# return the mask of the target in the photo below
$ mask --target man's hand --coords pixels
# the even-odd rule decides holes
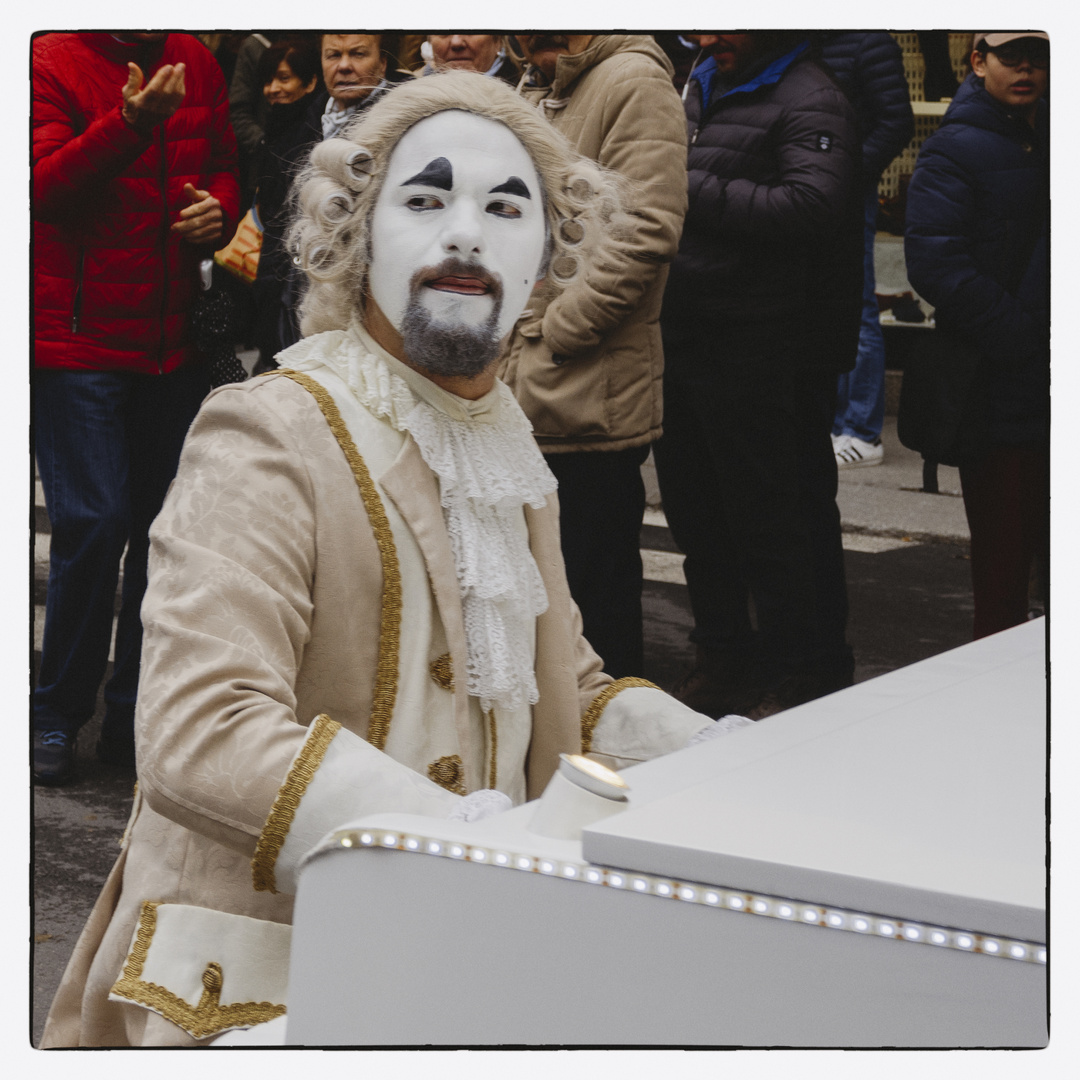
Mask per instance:
[[[148,84],[144,86],[144,74],[137,64],[128,62],[128,83],[122,88],[123,103],[122,114],[125,121],[132,127],[144,134],[148,134],[156,126],[165,121],[175,113],[185,95],[185,66],[182,62],[175,65],[165,65],[156,72]]]
[[[180,211],[179,220],[171,226],[171,231],[180,235],[183,240],[196,245],[204,245],[221,239],[223,227],[223,217],[219,200],[211,196],[208,191],[196,189],[190,182],[184,185],[184,193],[192,204]]]

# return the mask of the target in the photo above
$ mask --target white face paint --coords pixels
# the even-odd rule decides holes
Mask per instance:
[[[369,287],[376,304],[399,332],[414,289],[417,302],[437,323],[478,328],[491,318],[502,295],[496,327],[498,338],[507,334],[527,304],[545,252],[545,219],[540,181],[528,152],[506,125],[457,109],[431,115],[408,130],[394,149],[372,216],[372,260],[369,270]]]

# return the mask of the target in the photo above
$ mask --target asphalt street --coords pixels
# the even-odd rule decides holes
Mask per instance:
[[[850,606],[849,638],[856,655],[856,680],[861,681],[964,644],[970,637],[972,610],[967,553],[967,531],[956,469],[940,468],[937,495],[922,492],[922,458],[898,445],[894,417],[887,417],[883,438],[887,453],[882,466],[842,471],[838,501],[843,519]],[[62,789],[34,788],[32,973],[33,999],[31,1040],[37,1045],[49,1004],[80,931],[115,858],[130,809],[135,777],[133,771],[99,765],[93,754],[103,709],[100,697],[97,712],[78,740],[80,772],[76,783]],[[666,529],[653,474],[645,467],[651,505],[641,537],[645,567],[646,664],[643,675],[662,686],[670,686],[691,663],[693,649],[687,638],[692,622],[679,556]],[[48,522],[38,489],[36,500],[34,607],[35,666],[39,654],[48,557]]]

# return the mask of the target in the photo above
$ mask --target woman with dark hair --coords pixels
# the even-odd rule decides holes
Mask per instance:
[[[315,138],[305,119],[312,99],[321,82],[321,66],[316,40],[297,38],[283,41],[267,49],[260,60],[259,73],[265,98],[270,106],[265,138],[257,171],[258,185],[256,200],[264,234],[257,278],[254,287],[255,316],[253,339],[261,355],[254,370],[259,371],[274,367],[272,356],[296,339],[291,304],[286,294],[290,276],[290,263],[282,242],[288,223],[288,195],[294,171]]]

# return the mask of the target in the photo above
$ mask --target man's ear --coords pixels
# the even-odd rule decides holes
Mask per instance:
[[[981,78],[985,76],[986,72],[986,54],[973,50],[970,60],[973,72],[976,76]]]

